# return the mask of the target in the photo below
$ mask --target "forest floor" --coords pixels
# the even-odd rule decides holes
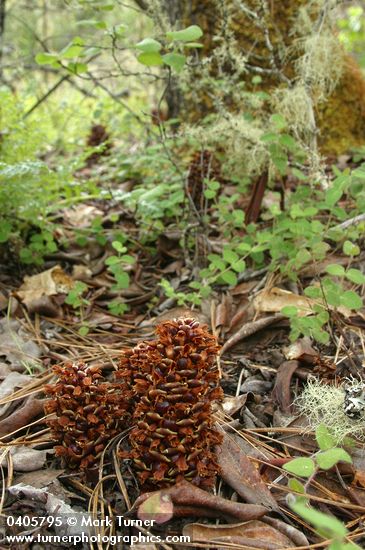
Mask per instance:
[[[293,402],[312,377],[326,387],[342,390],[345,379],[360,377],[364,366],[363,310],[351,318],[336,313],[332,318],[333,337],[328,345],[319,344],[305,337],[290,343],[288,318],[280,313],[283,307],[295,305],[303,298],[297,283],[284,284],[265,269],[247,270],[234,287],[220,287],[196,309],[179,306],[173,298],[166,299],[159,291],[160,278],[174,275],[180,282],[176,289],[183,291],[190,269],[175,236],[167,232],[160,237],[156,254],[152,256],[141,246],[130,271],[131,285],[121,293],[130,310],[120,316],[111,314],[107,304],[117,296],[106,260],[112,253],[110,245],[104,247],[93,238],[83,248],[76,242],[74,229],[100,215],[104,229],[112,226],[113,215],[123,216],[125,233],[136,235],[136,223],[131,212],[123,211],[112,201],[89,201],[61,212],[58,226],[70,243],[69,249],[47,256],[45,266],[26,276],[21,270],[2,269],[0,301],[2,316],[0,323],[0,424],[2,491],[2,533],[9,535],[45,536],[52,535],[81,537],[86,532],[100,538],[74,544],[80,548],[107,548],[113,535],[128,536],[190,536],[190,542],[137,542],[133,548],[225,548],[236,549],[325,548],[330,544],[337,529],[327,531],[299,516],[289,507],[288,494],[301,490],[301,484],[287,484],[290,478],[302,478],[282,468],[294,457],[309,457],[326,448],[314,427]],[[222,443],[217,451],[220,470],[214,492],[204,494],[186,482],[161,491],[149,507],[145,504],[129,461],[118,458],[119,437],[113,439],[104,452],[96,477],[90,479],[77,469],[70,470],[55,454],[43,407],[47,399],[43,386],[54,381],[53,365],[80,362],[100,367],[108,380],[118,367],[122,350],[155,337],[155,327],[163,321],[191,316],[207,326],[220,343],[219,366],[224,398],[215,404],[214,417],[223,435]],[[312,507],[331,518],[338,517],[346,527],[339,548],[345,548],[345,541],[365,545],[365,455],[361,438],[354,437],[350,447],[345,443],[353,463],[340,462],[329,468],[319,468],[304,483]],[[35,520],[28,523],[20,518],[84,517],[88,511],[99,518],[144,517],[148,511],[156,521],[154,527],[99,524],[91,531],[79,524],[75,526]],[[46,548],[69,547],[68,543],[41,543],[2,541],[0,548]],[[307,280],[323,272],[329,262],[325,261],[302,274]],[[348,259],[338,254],[329,260],[345,266]],[[72,295],[75,280],[85,283]],[[363,252],[356,261],[359,270],[364,261]],[[125,538],[117,547],[129,547]],[[20,520],[10,525],[8,517]]]

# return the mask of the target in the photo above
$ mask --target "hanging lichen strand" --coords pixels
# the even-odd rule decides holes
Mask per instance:
[[[194,319],[180,319],[164,322],[157,327],[158,340],[140,343],[133,350],[127,351],[121,361],[121,369],[119,375],[125,379],[131,376],[132,388],[136,401],[133,417],[135,425],[130,434],[131,451],[128,456],[133,459],[140,483],[145,488],[165,487],[184,478],[199,486],[208,487],[213,484],[218,468],[213,447],[221,442],[221,436],[214,428],[212,413],[212,404],[214,400],[221,397],[222,391],[219,385],[219,374],[216,363],[218,348],[216,339]]]
[[[51,434],[56,444],[55,449],[56,455],[63,457],[65,463],[68,467],[87,470],[98,464],[102,452],[108,442],[125,428],[129,415],[128,411],[130,396],[123,383],[111,383],[106,381],[98,367],[89,367],[82,363],[76,363],[63,366],[55,366],[53,370],[58,377],[58,381],[54,384],[45,386],[45,393],[52,397],[45,403],[45,414],[55,413],[56,417],[49,418],[47,422],[51,429]]]

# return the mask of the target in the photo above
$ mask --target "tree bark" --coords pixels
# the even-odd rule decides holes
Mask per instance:
[[[234,87],[244,84],[246,91],[253,90],[252,78],[259,75],[261,82],[254,87],[270,93],[279,89],[291,89],[298,81],[298,60],[304,56],[306,35],[300,21],[312,25],[313,33],[321,33],[326,24],[332,3],[326,0],[321,3],[302,0],[160,0],[161,11],[172,27],[183,28],[193,24],[199,25],[203,31],[200,59],[209,69],[209,76],[218,80],[228,76]],[[310,77],[303,87],[309,91],[313,102],[312,119],[319,127],[319,143],[323,153],[340,153],[365,142],[365,81],[355,61],[339,49],[344,71],[333,92],[324,100],[312,85]],[[204,82],[199,89],[202,77],[200,66],[192,74],[192,88],[186,92],[181,90],[177,79],[173,79],[167,94],[167,100],[170,117],[179,117],[181,121],[196,122],[208,114],[219,110],[217,98],[214,93],[210,93]],[[220,105],[231,111],[242,111],[244,106],[235,102],[230,92],[219,98]],[[242,59],[242,71],[237,79],[237,68],[240,55]],[[144,4],[156,7],[156,0],[144,0]],[[217,60],[217,52],[226,56],[223,63]]]
[[[5,9],[6,7],[6,0],[0,0],[0,75],[1,77],[3,71],[2,66],[3,53],[4,41],[5,21],[6,13]]]

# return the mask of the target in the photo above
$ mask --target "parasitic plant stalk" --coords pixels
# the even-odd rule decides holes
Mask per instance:
[[[99,367],[89,367],[81,362],[62,366],[56,366],[52,369],[58,377],[57,383],[45,386],[45,391],[50,397],[45,406],[45,413],[53,415],[47,422],[51,429],[52,437],[56,443],[55,448],[56,455],[61,456],[68,467],[86,470],[96,466],[107,443],[125,428],[125,424],[128,420],[129,394],[123,383],[111,383],[105,380]]]
[[[134,426],[130,433],[129,439],[131,452],[120,455],[132,458],[140,484],[146,489],[167,486],[184,479],[204,488],[212,486],[219,468],[216,461],[214,447],[221,442],[221,436],[214,427],[212,412],[212,403],[222,396],[216,359],[218,348],[216,338],[194,319],[179,319],[161,323],[156,330],[158,338],[150,342],[141,342],[132,350],[126,350],[121,360],[121,367],[118,374],[124,381],[129,379],[135,402],[133,416]]]

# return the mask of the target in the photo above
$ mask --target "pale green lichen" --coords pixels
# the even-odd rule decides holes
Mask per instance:
[[[344,403],[345,393],[343,385],[336,386],[323,383],[314,378],[310,378],[302,393],[296,398],[294,402],[299,412],[307,417],[310,427],[314,430],[322,423],[328,428],[338,444],[342,443],[346,437],[352,437],[365,442],[365,418],[355,419],[350,418],[345,412],[344,407]],[[358,384],[358,380],[352,380],[349,384]]]
[[[286,120],[291,130],[297,134],[303,134],[312,131],[309,118],[309,113],[313,105],[311,98],[306,87],[301,82],[291,88],[280,88],[273,91],[271,98],[271,102],[275,112],[280,113]]]
[[[226,162],[230,167],[230,173],[238,175],[251,175],[261,173],[264,167],[269,161],[269,155],[266,147],[261,138],[265,131],[258,123],[251,120],[247,120],[241,115],[237,115],[226,112],[224,117],[221,115],[214,120],[210,120],[209,125],[205,126],[191,126],[183,128],[183,134],[187,137],[191,138],[199,142],[202,148],[213,148],[218,151],[224,146]]]
[[[304,40],[302,45],[304,53],[296,62],[296,71],[300,81],[312,90],[312,94],[316,97],[317,102],[325,100],[335,89],[343,73],[345,59],[343,49],[338,39],[329,28],[319,33],[314,33]]]

